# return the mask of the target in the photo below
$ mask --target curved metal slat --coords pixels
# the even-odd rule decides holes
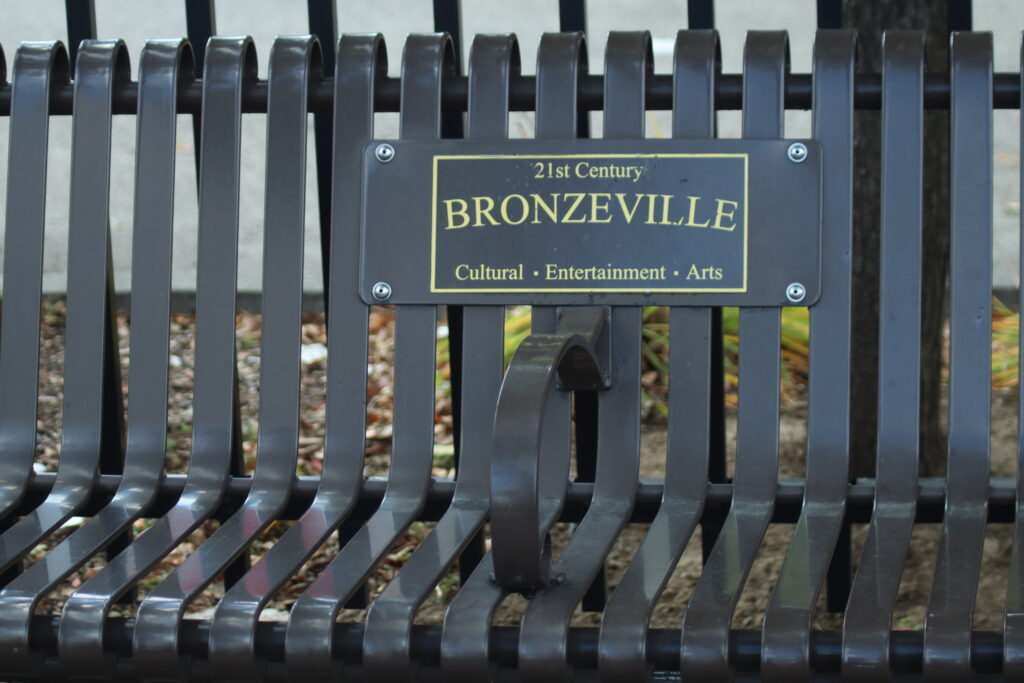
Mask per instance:
[[[1003,629],[1004,647],[1004,671],[1007,676],[1019,678],[1024,676],[1024,430],[1018,430],[1017,473],[1013,544],[1011,555]],[[1024,382],[1020,382],[1018,389],[1018,425],[1024,425]],[[1024,240],[1020,240],[1019,267],[1022,278],[1019,282],[1024,282]],[[1020,57],[1021,71],[1021,86],[1024,87],[1024,41],[1022,41]],[[1022,335],[1018,346],[1018,365],[1024,358],[1024,335]],[[1020,197],[1024,197],[1024,176],[1021,176],[1019,189]],[[1022,214],[1019,231],[1024,237],[1024,214]],[[1019,291],[1020,302],[1024,304],[1024,286]],[[1019,124],[1024,133],[1024,117]],[[1024,145],[1024,136],[1020,139]]]
[[[158,679],[182,665],[178,652],[179,624],[187,605],[258,537],[274,521],[287,502],[295,474],[299,433],[301,323],[307,129],[306,101],[309,78],[318,78],[321,61],[319,43],[313,37],[283,37],[275,40],[270,56],[265,216],[258,446],[252,488],[241,508],[219,526],[217,530],[145,598],[137,611],[133,644],[135,662],[143,680]]]
[[[4,258],[3,303],[0,322],[0,516],[5,518],[24,496],[32,476],[36,443],[40,326],[46,193],[47,154],[51,87],[54,82],[67,82],[69,75],[68,57],[61,43],[24,43],[16,53],[12,78],[12,103],[9,130],[8,167],[19,171],[7,174]],[[6,80],[6,65],[0,50],[0,80]]]
[[[552,564],[552,576],[564,575],[564,580],[548,584],[531,599],[523,618],[519,647],[519,667],[524,677],[547,680],[567,680],[570,674],[567,656],[568,624],[572,614],[603,565],[604,560],[628,519],[633,505],[639,468],[639,438],[641,311],[640,307],[616,307],[610,314],[609,332],[613,375],[611,388],[598,394],[598,458],[593,503],[560,555]],[[606,50],[606,70],[610,94],[605,103],[604,137],[609,138],[639,138],[643,136],[645,119],[644,98],[647,75],[654,70],[649,34],[645,32],[612,32]]]
[[[992,72],[992,37],[990,33],[954,33],[951,48],[952,97],[950,117],[951,137],[951,175],[950,354],[947,498],[938,558],[926,615],[923,671],[928,680],[959,681],[971,675],[971,631],[976,592],[980,577],[987,513],[989,473],[992,302],[993,146],[991,86]]]
[[[60,623],[59,647],[62,659],[83,675],[108,676],[118,657],[103,648],[104,619],[111,606],[189,534],[213,515],[221,501],[229,479],[229,469],[235,448],[235,320],[242,82],[256,78],[255,48],[249,38],[215,38],[209,44],[204,75],[203,139],[201,153],[202,174],[199,201],[199,232],[193,434],[189,473],[184,491],[172,509],[79,588],[67,601]]]
[[[924,40],[921,32],[889,31],[883,39],[884,92],[882,158],[882,183],[878,443],[876,467],[876,497],[871,524],[852,587],[843,628],[843,673],[851,680],[876,681],[889,677],[890,629],[892,614],[913,526],[918,488],[920,357],[922,203],[922,143],[923,127],[922,80],[924,65]]]
[[[223,596],[211,621],[210,642],[210,664],[223,681],[231,677],[260,678],[265,668],[265,658],[256,646],[255,635],[259,614],[274,595],[338,527],[350,513],[360,494],[364,461],[366,384],[369,310],[358,294],[358,270],[361,187],[350,180],[361,174],[362,146],[372,137],[374,85],[387,74],[386,49],[381,35],[343,35],[338,45],[338,72],[334,126],[332,239],[329,320],[342,321],[328,329],[328,375],[325,423],[324,470],[315,496],[307,510],[250,571]]]
[[[599,651],[599,671],[603,681],[644,680],[650,675],[646,657],[646,636],[651,613],[689,541],[704,508],[710,447],[712,360],[712,308],[670,308],[669,421],[664,494],[657,515],[623,577],[608,602],[601,624]],[[674,70],[676,106],[673,111],[673,137],[697,139],[715,136],[714,81],[720,70],[720,51],[717,32],[711,31],[680,31],[676,37]]]
[[[762,665],[765,678],[780,681],[811,680],[810,643],[814,606],[825,582],[844,519],[849,467],[850,344],[851,332],[851,277],[853,146],[853,97],[855,38],[854,31],[819,31],[815,43],[814,137],[828,150],[822,168],[822,297],[809,312],[811,346],[809,376],[807,475],[803,509],[765,614]]]
[[[411,659],[411,632],[416,610],[483,526],[490,506],[491,427],[495,420],[495,408],[502,379],[504,307],[498,306],[468,306],[463,311],[463,343],[471,352],[463,355],[462,418],[463,433],[456,491],[449,509],[380,596],[375,599],[366,620],[363,661],[368,680],[397,680],[415,677],[415,668]],[[467,137],[497,139],[508,135],[508,85],[510,77],[519,71],[518,45],[513,35],[477,36],[472,45],[469,64],[470,98]]]
[[[426,501],[433,455],[434,381],[436,331],[436,310],[434,306],[411,305],[399,307],[396,312],[393,437],[392,456],[387,491],[378,509],[342,548],[338,554],[295,603],[290,613],[286,643],[286,661],[290,677],[322,677],[329,670],[336,679],[345,675],[332,659],[333,625],[343,604],[357,589],[401,534],[416,518]],[[452,72],[454,61],[449,37],[442,35],[414,35],[407,40],[403,59],[403,109],[401,119],[402,138],[436,139],[440,133],[441,87],[443,75]]]
[[[780,311],[776,308],[744,308],[740,310],[738,423],[734,495],[732,506],[687,608],[683,623],[681,670],[684,676],[719,678],[729,675],[729,631],[732,615],[771,517],[778,474],[780,335]],[[744,53],[744,98],[743,131],[746,138],[778,138],[783,133],[783,103],[784,75],[788,67],[788,41],[785,33],[752,31],[748,35]]]
[[[108,377],[113,371],[107,351],[113,329],[108,317],[113,285],[109,228],[110,157],[112,92],[131,79],[127,50],[121,41],[85,41],[79,53],[79,70],[75,85],[75,114],[73,119],[66,333],[64,373],[63,427],[57,480],[44,502],[0,535],[0,571],[6,570],[26,556],[34,546],[59,527],[88,502],[99,471],[105,438],[107,403],[101,399]]]
[[[488,552],[456,595],[445,614],[441,645],[441,666],[445,679],[453,681],[489,680],[492,672],[489,639],[482,634],[488,633],[495,610],[507,594],[492,578],[494,570],[493,556]],[[536,122],[537,137],[575,137],[577,119],[575,115],[579,78],[586,68],[585,45],[581,34],[546,34],[542,37],[538,57],[537,94],[539,105]],[[551,425],[565,424],[564,429],[543,429],[540,452],[555,455],[541,460],[541,473],[538,493],[539,531],[545,535],[562,511],[566,495],[564,480],[569,466],[571,401],[568,393],[554,392],[546,403],[543,423]],[[532,332],[553,332],[556,328],[556,310],[551,307],[534,307],[532,313]]]
[[[158,492],[165,456],[168,385],[169,330],[176,118],[176,94],[179,81],[192,78],[191,51],[183,40],[149,41],[144,49],[140,66],[140,107],[137,130],[137,154],[132,273],[132,314],[130,398],[125,469],[118,489],[111,502],[0,592],[0,663],[9,671],[34,671],[38,664],[29,646],[29,622],[35,607],[41,598],[86,561],[104,549],[152,504]]]

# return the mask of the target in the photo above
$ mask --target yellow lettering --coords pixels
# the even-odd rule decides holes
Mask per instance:
[[[722,217],[732,219],[735,211],[738,206],[738,202],[729,200],[715,199],[717,206],[716,211],[715,222],[711,227],[715,229],[730,231],[736,227],[734,222],[732,225],[725,226],[721,223]],[[724,208],[727,204],[732,206],[731,211],[725,211]]]
[[[672,197],[671,195],[660,195],[662,199],[662,219],[660,223],[663,225],[670,225],[674,224],[669,220],[669,208]]]
[[[612,219],[609,213],[609,203],[611,195],[608,193],[591,193],[591,210],[590,223],[609,223]],[[598,218],[598,212],[603,212],[608,217],[602,218]],[[599,203],[599,197],[604,202]]]
[[[576,164],[575,171],[577,178],[583,178],[587,177],[587,172],[589,168],[589,162],[581,161]]]
[[[495,220],[491,214],[495,204],[494,200],[490,197],[484,196],[477,197],[472,197],[474,204],[476,221],[473,224],[474,227],[483,227],[481,216],[485,216],[492,226],[496,226],[500,223]]]
[[[655,206],[657,195],[651,194],[644,195],[648,198],[648,220],[644,223],[651,225],[656,224],[655,217]]]
[[[446,230],[463,228],[470,224],[470,218],[467,211],[468,205],[466,201],[461,199],[448,199],[443,201],[447,214],[447,221]],[[460,224],[456,225],[453,221],[457,215],[461,220]],[[456,210],[454,207],[457,202],[462,207]]]
[[[585,222],[586,218],[585,216],[575,219],[569,218],[580,205],[586,197],[586,193],[566,193],[565,195],[566,199],[575,198],[575,200],[563,216],[561,222],[566,223],[581,223]]]
[[[508,225],[519,225],[527,220],[529,213],[529,205],[525,197],[520,194],[512,194],[505,197],[502,201],[500,206],[500,210],[502,218]],[[518,220],[512,220],[508,212],[508,203],[513,199],[519,202],[521,207],[521,214]]]
[[[697,228],[707,227],[710,223],[710,218],[703,223],[697,223],[695,215],[698,201],[700,200],[700,197],[688,196],[689,203],[689,207],[687,223],[688,227],[699,227]]]
[[[689,270],[686,277],[687,280],[694,279],[700,280],[702,277],[700,272],[694,263]]]
[[[615,193],[615,196],[618,201],[623,214],[626,219],[628,225],[632,220],[644,195],[640,194],[635,194],[635,200],[631,208],[628,208],[625,199],[625,193]]]
[[[543,210],[548,216],[553,223],[558,223],[558,218],[557,210],[558,206],[558,198],[561,193],[554,193],[550,195],[552,199],[551,205],[546,204],[539,194],[533,193],[531,196],[533,203],[534,210],[532,224],[540,224],[538,209]]]

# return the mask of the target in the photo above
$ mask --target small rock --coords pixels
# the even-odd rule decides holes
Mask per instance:
[[[327,357],[327,348],[324,344],[318,343],[302,344],[300,356],[303,365],[309,365],[324,361]]]

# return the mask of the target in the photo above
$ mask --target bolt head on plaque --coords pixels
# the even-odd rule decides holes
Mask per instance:
[[[801,283],[791,283],[786,290],[786,298],[793,303],[798,303],[804,300],[806,296],[806,287]]]
[[[797,142],[790,145],[787,151],[787,155],[790,161],[794,163],[801,163],[807,159],[808,155],[808,150],[805,144]]]
[[[375,156],[378,161],[382,163],[390,162],[395,156],[395,150],[393,146],[386,143],[382,143],[375,148]]]
[[[391,286],[386,282],[378,282],[373,285],[371,292],[372,291],[373,298],[379,301],[385,301],[391,298],[392,292]]]

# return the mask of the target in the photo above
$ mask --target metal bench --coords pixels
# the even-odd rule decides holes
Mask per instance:
[[[130,81],[127,52],[120,42],[85,41],[72,66],[60,43],[21,45],[0,98],[10,123],[0,374],[0,676],[6,679],[387,680],[723,680],[734,674],[784,681],[841,674],[849,681],[923,675],[931,680],[963,680],[973,674],[1013,677],[1024,667],[1020,564],[1023,528],[1017,523],[1003,633],[971,630],[986,524],[1020,520],[1014,486],[988,477],[991,330],[992,110],[1019,107],[1019,75],[993,77],[990,36],[965,32],[953,36],[950,81],[925,78],[921,34],[889,32],[881,78],[855,78],[853,31],[821,31],[816,39],[813,76],[789,75],[785,33],[755,31],[747,37],[743,78],[720,74],[716,33],[680,31],[671,76],[654,75],[648,34],[611,33],[603,76],[587,76],[581,34],[546,34],[538,52],[536,77],[520,77],[518,48],[512,36],[477,36],[463,78],[447,34],[412,35],[403,49],[401,79],[388,79],[382,38],[345,34],[335,52],[311,38],[278,38],[266,83],[257,79],[253,43],[243,38],[211,38],[201,61],[185,41],[151,41],[141,53],[138,83]],[[423,220],[417,209],[437,199],[436,186],[502,188],[484,166],[438,175],[437,156],[646,154],[665,179],[671,153],[748,155],[751,225],[743,291],[631,291],[626,287],[506,287],[483,293],[436,279],[425,243]],[[879,106],[884,120],[879,441],[876,479],[848,481],[853,112]],[[918,479],[923,110],[950,108],[952,160],[951,348],[948,479]],[[188,475],[164,474],[176,114],[201,115],[199,246],[192,457]],[[74,113],[62,443],[57,474],[34,474],[48,117]],[[268,113],[259,439],[254,475],[242,475],[235,362],[236,267],[241,113]],[[324,470],[320,478],[296,478],[307,111],[326,140],[329,255],[325,262],[329,365]],[[108,227],[112,114],[135,113],[138,129],[128,411],[122,418]],[[780,308],[810,305],[811,352],[806,478],[778,479]],[[639,480],[641,303],[671,304],[669,439],[663,480]],[[363,478],[368,312],[374,302],[396,307],[393,452],[387,481]],[[436,324],[445,304],[462,342],[457,477],[432,478]],[[914,523],[942,523],[941,544],[923,631],[893,630],[892,614]],[[760,630],[732,629],[731,618],[770,523],[796,524]],[[719,306],[741,305],[739,413],[734,477],[724,480]],[[648,628],[652,610],[698,525],[704,526],[705,566],[678,629]],[[358,624],[337,617],[403,532],[418,520],[437,523]],[[342,524],[350,530],[336,556],[295,601],[286,623],[259,622],[260,611]],[[140,600],[131,619],[108,614],[191,532],[209,518],[221,521],[218,530]],[[601,576],[607,555],[628,523],[650,524],[627,570],[606,598]],[[532,303],[533,330],[502,375],[503,305]],[[462,581],[441,625],[415,625],[416,610],[456,562]],[[59,615],[34,614],[39,601],[91,558],[106,553],[106,566],[75,590]],[[189,601],[222,575],[226,590],[211,619],[183,620]],[[794,144],[783,135],[786,108],[812,108],[814,141]],[[743,141],[711,141],[720,108],[743,109]],[[296,522],[256,564],[247,565],[248,548],[276,519]],[[828,583],[830,605],[846,614],[842,631],[813,630],[815,604]],[[511,110],[536,111],[536,141],[504,142]],[[520,627],[491,626],[496,607],[512,592],[528,599]],[[671,110],[673,140],[643,141],[646,110]],[[91,519],[30,565],[27,555],[75,514]],[[847,586],[850,523],[871,524],[852,584]],[[374,143],[374,112],[399,111],[401,140]],[[602,110],[603,142],[587,142],[578,113]],[[553,558],[547,533],[558,521],[576,524],[566,546]],[[600,628],[569,627],[579,604],[603,611]],[[668,201],[638,199],[654,224],[667,224]],[[569,477],[574,391],[578,426],[576,480]],[[488,235],[459,253],[500,255]],[[703,167],[726,186],[735,177],[723,162]],[[132,539],[132,523],[142,517],[155,523]],[[388,186],[401,191],[401,201],[381,201]],[[690,202],[687,229],[701,231]],[[455,132],[466,110],[465,141]],[[771,251],[785,237],[798,246]]]

